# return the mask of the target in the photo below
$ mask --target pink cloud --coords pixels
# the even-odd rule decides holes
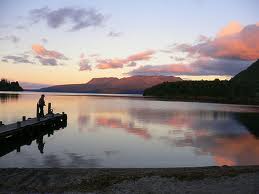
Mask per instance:
[[[156,52],[152,50],[149,50],[142,52],[132,55],[127,58],[127,61],[131,62],[133,61],[137,61],[148,60],[152,58],[152,57],[155,53]]]
[[[32,49],[38,56],[45,57],[53,58],[58,59],[66,59],[66,58],[62,53],[52,50],[48,50],[43,46],[39,44],[33,44],[32,47]]]
[[[118,59],[107,59],[105,60],[98,60],[98,63],[96,67],[99,69],[111,69],[118,68],[122,68],[125,62],[124,60]]]
[[[248,25],[241,29],[241,26],[238,26],[238,24],[231,24],[221,31],[217,37],[212,40],[209,40],[203,43],[193,45],[185,44],[177,45],[175,50],[186,52],[188,53],[190,57],[197,57],[198,56],[215,58],[220,59],[229,59],[244,60],[251,61],[255,60],[259,58],[259,26],[255,25]]]
[[[205,36],[199,36],[198,43],[192,44],[175,44],[171,49],[166,51],[171,53],[177,51],[183,52],[183,54],[187,54],[186,59],[190,59],[193,61],[185,65],[184,69],[172,69],[168,66],[158,66],[156,69],[155,66],[148,66],[136,69],[129,73],[141,73],[145,74],[157,72],[162,74],[191,75],[234,75],[247,67],[251,63],[259,58],[259,27],[258,23],[253,25],[248,25],[243,27],[240,23],[236,22],[230,22],[227,26],[220,30],[218,34],[213,38],[209,38]],[[172,67],[174,67],[174,63]]]
[[[136,69],[129,72],[128,74],[133,75],[164,75],[181,74],[188,74],[192,72],[193,71],[188,65],[182,64],[168,64],[164,65],[150,65],[142,66]]]
[[[128,67],[132,67],[135,66],[135,61],[146,61],[152,58],[152,57],[155,53],[156,52],[152,50],[148,50],[143,52],[142,52],[131,55],[126,58],[118,59],[111,59],[97,60],[97,64],[98,63],[96,67],[99,69],[108,69],[121,68],[125,65],[128,64]]]
[[[232,22],[231,22],[225,27],[218,32],[217,37],[220,37],[232,35],[237,33],[242,32],[240,31],[244,28],[243,27],[239,22],[234,21]]]

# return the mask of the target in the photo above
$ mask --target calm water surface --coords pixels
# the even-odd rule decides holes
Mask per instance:
[[[202,103],[181,102],[159,101],[137,97],[113,96],[90,96],[67,94],[46,94],[46,101],[52,103],[55,112],[66,112],[68,116],[67,127],[51,132],[43,137],[33,138],[24,145],[19,148],[16,141],[10,141],[8,145],[0,146],[0,168],[15,167],[57,167],[68,168],[73,167],[77,168],[86,167],[92,168],[97,167],[110,167],[114,168],[125,167],[170,167],[224,165],[242,165],[259,164],[259,108],[254,106],[229,105]],[[36,110],[35,105],[39,97],[40,93],[26,93],[14,94],[0,93],[0,120],[7,124],[20,120],[23,115],[34,118]],[[18,141],[23,143],[23,138]]]

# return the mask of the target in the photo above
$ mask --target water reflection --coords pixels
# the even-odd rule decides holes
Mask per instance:
[[[238,113],[240,114],[235,114],[234,116],[237,121],[241,124],[246,127],[246,129],[258,139],[259,137],[259,114],[254,113],[250,113],[242,114]]]
[[[162,140],[166,141],[173,146],[182,147],[191,147],[195,148],[196,154],[201,155],[212,155],[217,165],[244,165],[259,164],[259,144],[258,140],[254,139],[250,134],[237,135],[233,136],[215,135],[206,134],[202,135],[194,133],[192,134],[190,133],[182,139],[174,139],[169,137],[163,137]]]
[[[160,137],[161,141],[168,143],[173,147],[189,147],[194,148],[197,155],[211,155],[217,165],[246,165],[259,164],[259,145],[258,134],[259,126],[258,124],[259,114],[255,113],[219,113],[220,117],[217,116],[210,120],[210,116],[200,117],[203,119],[195,120],[192,117],[188,119],[188,117],[179,115],[169,120],[168,125],[182,130],[174,130],[170,131],[169,135]],[[231,122],[230,118],[236,121],[235,123]],[[246,131],[241,132],[242,126]]]
[[[41,154],[45,153],[44,152],[44,147],[45,143],[43,141],[43,136],[42,135],[40,136],[36,139],[36,143],[38,144],[38,148]]]
[[[77,118],[78,122],[79,131],[83,132],[82,131],[84,130],[84,126],[86,126],[90,119],[89,116],[81,115],[79,114],[78,119]]]
[[[86,159],[84,155],[80,155],[76,153],[65,153],[65,156],[69,159],[65,160],[64,161],[63,157],[59,157],[55,154],[51,154],[47,155],[44,157],[42,166],[47,166],[51,168],[94,168],[101,167],[101,160],[97,158],[90,158]]]
[[[140,137],[146,140],[148,140],[152,138],[150,134],[147,129],[138,127],[135,127],[135,124],[132,122],[123,123],[120,119],[112,118],[111,118],[100,117],[96,118],[96,127],[106,127],[114,129],[122,129],[128,133],[128,134],[132,134]]]
[[[128,117],[123,116],[120,114],[104,114],[100,113],[101,117],[97,113],[83,117],[79,115],[78,125],[84,128],[83,126],[88,127],[92,116],[95,123],[95,129],[94,131],[98,133],[98,129],[121,129],[128,134],[136,136],[146,140],[158,140],[170,145],[173,148],[177,147],[182,148],[192,148],[197,156],[211,156],[215,162],[216,165],[238,165],[259,164],[259,122],[258,124],[259,114],[254,112],[250,113],[240,112],[213,111],[199,110],[186,111],[178,110],[172,111],[168,110],[150,111],[146,109],[130,109]],[[164,135],[157,135],[155,130],[160,130],[162,129],[166,129]],[[145,128],[141,126],[146,126]]]
[[[0,93],[0,102],[2,103],[6,103],[10,101],[17,101],[19,97],[19,94],[14,94],[4,93]]]
[[[7,142],[0,142],[0,167],[36,167],[87,168],[106,167],[121,168],[140,167],[168,167],[222,165],[238,165],[259,164],[259,107],[214,104],[204,103],[174,102],[144,100],[140,98],[129,98],[85,96],[73,96],[46,94],[46,102],[52,102],[55,112],[65,111],[69,116],[68,126],[63,130],[56,131],[50,138],[45,137],[51,132],[36,135],[32,138],[27,136],[16,138]],[[28,95],[21,94],[15,102],[8,100],[0,106],[0,120],[7,124],[21,119],[23,115],[35,115],[35,104],[40,94]],[[21,151],[16,154],[15,150]]]

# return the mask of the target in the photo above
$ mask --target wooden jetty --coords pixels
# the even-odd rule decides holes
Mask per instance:
[[[49,103],[48,106],[48,113],[43,117],[39,117],[38,109],[39,109],[37,104],[37,108],[36,117],[34,118],[28,118],[27,120],[25,116],[22,117],[21,121],[17,121],[16,123],[5,125],[0,121],[0,139],[5,138],[7,138],[14,135],[22,134],[24,133],[29,134],[38,129],[45,126],[52,127],[58,125],[60,125],[67,122],[67,116],[64,112],[60,114],[61,113],[58,113],[54,114],[52,109],[51,108],[51,103]]]
[[[34,128],[34,130],[23,131],[22,133],[17,133],[10,136],[8,136],[4,138],[0,138],[0,157],[1,157],[10,153],[14,151],[15,150],[18,152],[20,152],[23,146],[32,144],[32,142],[36,140],[36,143],[41,154],[42,152],[43,154],[44,146],[45,142],[44,144],[43,138],[47,135],[49,137],[54,134],[54,132],[62,129],[66,127],[67,123],[65,119],[61,122],[55,123],[55,125],[54,126],[50,125],[42,125],[38,127]]]

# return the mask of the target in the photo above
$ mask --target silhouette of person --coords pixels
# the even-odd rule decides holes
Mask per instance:
[[[44,113],[45,99],[44,101],[45,95],[41,95],[41,96],[38,102],[39,107],[40,111],[39,115],[40,117],[44,117]]]

